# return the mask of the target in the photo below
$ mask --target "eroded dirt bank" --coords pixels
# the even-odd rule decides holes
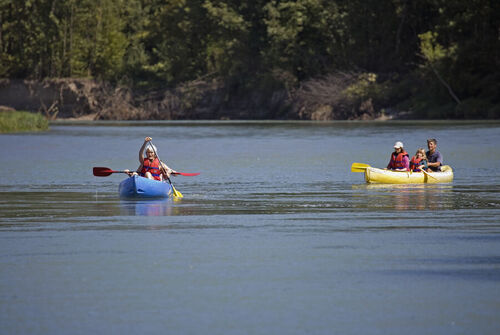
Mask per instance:
[[[324,85],[316,87],[311,83],[299,89],[291,91],[285,89],[256,91],[241,93],[227,88],[219,80],[197,81],[189,82],[173,89],[158,90],[145,92],[133,91],[129,88],[114,86],[108,83],[82,79],[55,79],[40,81],[1,79],[0,84],[0,107],[39,112],[51,119],[64,119],[73,118],[91,120],[146,120],[219,119],[292,119],[315,120],[352,119],[373,119],[383,117],[375,108],[370,98],[351,105],[343,99],[336,96],[335,89]]]

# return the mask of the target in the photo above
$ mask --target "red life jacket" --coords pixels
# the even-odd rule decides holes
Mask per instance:
[[[391,154],[391,158],[390,163],[389,165],[391,169],[400,169],[405,168],[403,161],[404,156],[409,156],[406,151],[402,151],[401,153],[397,154],[397,157],[394,152]]]
[[[142,171],[141,169],[140,175],[144,177],[146,173],[146,172],[150,172],[154,179],[157,180],[161,180],[161,172],[159,168],[159,162],[158,158],[155,158],[151,163],[149,159],[144,159],[143,164]]]
[[[421,169],[418,168],[418,166],[423,165],[419,162],[422,161],[422,158],[416,158],[416,156],[413,156],[410,162],[410,170],[414,171],[415,172],[421,172]]]

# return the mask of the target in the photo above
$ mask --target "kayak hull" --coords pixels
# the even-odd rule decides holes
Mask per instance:
[[[412,172],[388,170],[381,169],[370,167],[366,168],[365,173],[365,179],[367,183],[396,184],[412,184],[435,183],[449,183],[453,181],[453,171],[451,167],[447,165],[441,167],[441,172],[430,172],[426,174],[422,172]]]
[[[119,191],[120,197],[125,198],[168,198],[172,193],[172,188],[170,184],[166,182],[162,181],[153,180],[146,178],[138,176],[132,176],[122,181],[119,185]]]

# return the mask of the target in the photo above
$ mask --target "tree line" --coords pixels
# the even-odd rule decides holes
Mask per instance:
[[[500,117],[500,1],[493,0],[251,0],[0,0],[0,77],[42,80],[46,78],[92,78],[146,90],[161,87],[174,87],[190,81],[216,77],[224,81],[227,91],[242,93],[258,89],[271,90],[281,89],[296,90],[315,79],[324,80],[331,74],[348,73],[357,75],[357,84],[345,88],[371,97],[381,107],[395,107],[414,111],[423,117],[454,117],[459,118]]]

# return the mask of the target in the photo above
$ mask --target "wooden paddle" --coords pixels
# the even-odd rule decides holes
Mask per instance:
[[[172,183],[169,177],[167,176],[167,179],[172,188],[174,197],[178,198],[182,198],[183,197],[182,193],[177,190],[176,189]],[[160,168],[164,173],[162,162],[158,155],[152,142],[153,141],[148,141],[151,143],[151,147],[153,151],[158,159],[160,163]],[[166,173],[164,174],[167,175]]]
[[[433,176],[429,173],[426,171],[422,169],[421,171],[428,176],[436,180],[439,180],[437,178]]]
[[[112,170],[106,167],[95,167],[94,166],[93,171],[94,176],[105,177],[110,175],[114,173],[128,173],[125,171],[120,171]],[[186,176],[196,176],[201,174],[199,173],[188,173],[178,172],[174,172],[171,174]]]
[[[353,163],[351,167],[351,172],[365,172],[366,169],[370,167],[370,165],[362,163]]]

